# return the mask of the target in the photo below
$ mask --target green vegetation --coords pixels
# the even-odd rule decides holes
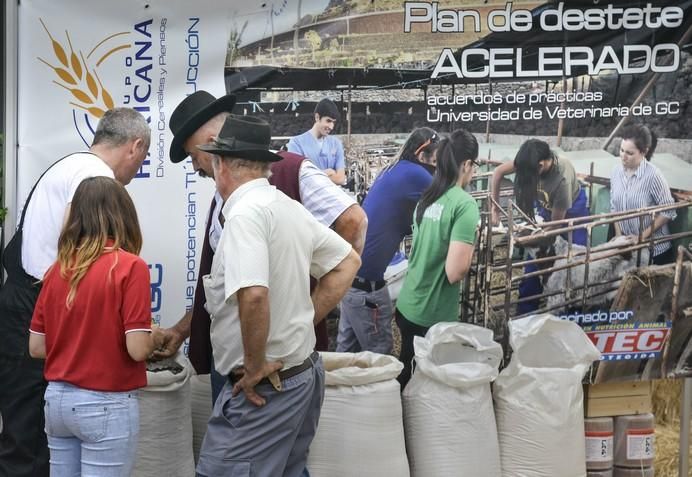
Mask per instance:
[[[247,19],[242,26],[240,30],[232,29],[230,33],[227,48],[226,65],[231,65],[234,63],[238,56],[240,42],[242,41],[242,37],[248,24]]]
[[[309,31],[305,33],[305,38],[308,42],[311,48],[312,54],[312,60],[315,61],[315,51],[320,49],[321,43],[322,45],[322,40],[320,36],[317,32],[313,30],[309,30]]]

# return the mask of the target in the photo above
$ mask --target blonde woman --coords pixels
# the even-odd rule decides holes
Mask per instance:
[[[50,452],[50,473],[52,477],[80,475],[129,476],[134,463],[139,426],[139,414],[136,390],[146,385],[146,370],[144,361],[160,343],[160,335],[151,331],[149,266],[138,256],[142,240],[135,208],[123,186],[106,176],[85,179],[76,190],[66,222],[58,242],[58,259],[45,275],[30,327],[29,350],[32,357],[46,359],[44,375],[49,384],[45,394],[45,426]]]

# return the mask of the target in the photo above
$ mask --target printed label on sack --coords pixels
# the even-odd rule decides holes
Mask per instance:
[[[654,429],[635,429],[627,431],[627,460],[641,460],[652,459],[654,456]]]
[[[613,460],[613,432],[594,432],[585,432],[586,442],[586,462],[608,462]]]

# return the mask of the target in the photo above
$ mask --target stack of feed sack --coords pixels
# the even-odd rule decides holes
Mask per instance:
[[[193,373],[193,368],[185,356],[179,351],[175,358],[147,364],[147,386],[139,391],[140,430],[135,467],[132,476],[137,477],[148,477],[153,475],[180,476],[194,475],[194,462],[192,442],[191,393],[190,378]]]
[[[311,477],[377,477],[386,476],[409,477],[409,470],[405,447],[400,388],[397,378],[404,366],[394,357],[365,351],[358,353],[321,353],[324,364],[326,389],[317,432],[310,448],[307,466]]]
[[[500,456],[490,383],[497,377],[502,355],[502,347],[493,340],[492,330],[469,324],[451,323],[437,323],[431,327],[424,338],[415,337],[414,344],[416,366],[411,379],[403,392],[404,416],[407,449],[412,477],[468,475],[490,477],[500,477]]]
[[[509,322],[510,338],[513,353],[510,363],[500,374],[494,384],[493,393],[499,437],[503,476],[532,477],[579,477],[586,476],[582,379],[592,363],[600,359],[600,353],[581,328],[575,323],[560,320],[550,315],[535,315]]]

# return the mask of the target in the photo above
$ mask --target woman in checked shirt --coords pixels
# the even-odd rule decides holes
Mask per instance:
[[[659,169],[650,162],[657,143],[656,136],[643,124],[635,124],[625,128],[621,135],[620,157],[621,163],[611,172],[611,212],[621,212],[659,205],[673,204],[674,200],[667,183]],[[656,215],[653,222],[650,215],[644,215],[641,234],[642,241],[649,240],[653,232],[654,239],[669,234],[668,223],[676,217],[676,210],[667,210]],[[670,241],[655,243],[652,263],[657,264],[671,263],[674,259],[674,251]],[[614,223],[616,235],[628,235],[638,239],[640,231],[640,216]]]

